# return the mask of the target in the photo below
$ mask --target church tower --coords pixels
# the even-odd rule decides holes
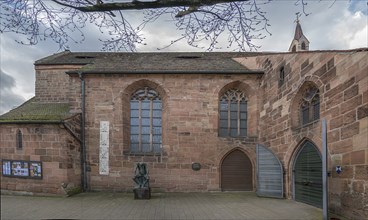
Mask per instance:
[[[309,50],[309,43],[308,39],[304,36],[299,20],[299,13],[297,13],[296,26],[294,37],[294,38],[292,41],[288,51],[290,52],[307,51]]]

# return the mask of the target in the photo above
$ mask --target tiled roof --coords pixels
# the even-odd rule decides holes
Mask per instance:
[[[152,52],[148,53],[118,52],[77,52],[66,51],[46,57],[35,62],[35,66],[42,65],[80,65],[80,69],[67,73],[79,73],[77,72],[98,74],[99,73],[138,74],[145,73],[165,73],[180,74],[195,73],[214,74],[218,73],[227,74],[262,74],[263,70],[251,69],[235,61],[236,58],[252,57],[268,55],[275,55],[291,53],[294,52]],[[310,53],[333,52],[353,52],[366,51],[367,47],[349,50],[327,50],[303,51]],[[298,23],[296,29],[295,38],[300,38],[303,34],[300,24]]]
[[[301,26],[299,22],[298,21],[296,27],[294,37],[295,40],[299,40],[303,35],[303,32]]]
[[[36,61],[35,65],[54,65],[77,64],[86,64],[79,71],[86,73],[220,73],[262,73],[258,70],[251,70],[235,61],[232,58],[261,55],[264,53],[248,52],[170,52],[146,53],[118,52],[69,52],[65,52],[50,56],[40,60]]]
[[[0,116],[0,124],[5,123],[55,123],[60,122],[65,119],[71,116],[69,113],[69,105],[66,103],[39,103],[35,101],[35,98],[32,98],[20,106]]]

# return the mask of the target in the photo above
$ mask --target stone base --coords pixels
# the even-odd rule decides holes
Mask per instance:
[[[149,188],[135,188],[137,189],[133,189],[134,195],[134,199],[136,199],[147,200],[151,198],[151,189]]]

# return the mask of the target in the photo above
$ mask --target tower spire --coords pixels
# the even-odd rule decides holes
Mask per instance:
[[[309,43],[308,39],[304,36],[300,22],[299,17],[301,16],[299,12],[297,13],[296,14],[296,19],[295,21],[296,25],[294,37],[289,48],[289,51],[292,52],[304,51],[309,50]]]

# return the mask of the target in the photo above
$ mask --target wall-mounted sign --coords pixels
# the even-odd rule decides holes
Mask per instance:
[[[42,179],[42,162],[38,161],[33,161],[13,160],[2,160],[2,175],[4,176],[13,177],[34,178],[38,179]]]
[[[30,177],[35,178],[41,178],[42,176],[42,166],[41,162],[40,162],[33,161],[29,163],[29,168],[30,172],[29,173]]]
[[[197,171],[199,171],[201,168],[201,164],[199,163],[192,163],[192,170]]]
[[[12,161],[12,174],[13,176],[28,177],[29,175],[29,166],[28,162],[24,161]]]
[[[3,176],[10,176],[11,174],[11,161],[9,160],[3,160],[2,163],[2,172]]]
[[[102,175],[108,175],[109,173],[109,121],[100,121],[100,142],[99,161],[99,174]]]
[[[342,171],[342,170],[341,166],[336,166],[336,171],[339,175]]]

